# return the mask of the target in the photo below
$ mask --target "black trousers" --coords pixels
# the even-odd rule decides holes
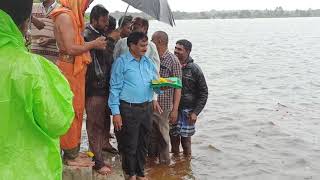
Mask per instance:
[[[122,101],[120,103],[120,112],[122,119],[123,126],[121,130],[116,132],[118,143],[118,149],[121,155],[122,159],[122,167],[125,173],[130,176],[136,176],[144,177],[144,171],[145,159],[147,154],[147,150],[150,140],[151,133],[152,127],[152,103],[147,102],[139,104],[132,104]]]

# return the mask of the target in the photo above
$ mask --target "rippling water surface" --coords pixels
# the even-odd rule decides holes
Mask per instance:
[[[206,107],[200,116],[196,125],[197,131],[193,139],[193,155],[191,161],[182,158],[174,158],[171,167],[156,166],[148,170],[150,179],[160,180],[187,179],[212,180],[216,179],[271,180],[320,179],[320,63],[320,18],[292,18],[290,19],[256,19],[222,20],[195,20],[177,21],[177,26],[173,28],[158,22],[151,22],[149,35],[158,30],[168,31],[170,38],[170,50],[173,50],[176,40],[184,38],[191,40],[193,44],[192,56],[201,67],[206,77],[209,88],[209,99]]]

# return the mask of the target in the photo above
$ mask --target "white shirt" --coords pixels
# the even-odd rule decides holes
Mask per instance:
[[[158,72],[159,74],[160,68],[160,59],[156,46],[153,42],[149,42],[148,45],[147,51],[145,55],[146,56],[150,58],[154,63],[156,66]],[[129,52],[129,48],[127,45],[127,38],[122,38],[117,42],[115,46],[113,55],[114,59],[115,60],[121,56],[123,54],[125,54]]]

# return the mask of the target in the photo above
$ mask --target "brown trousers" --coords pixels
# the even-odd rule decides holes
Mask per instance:
[[[154,112],[152,117],[153,121],[153,126],[151,138],[151,146],[149,150],[149,156],[154,157],[158,157],[161,164],[170,164],[169,147],[170,142],[169,129],[169,115],[171,111],[169,110],[164,110],[164,112],[160,114],[158,112]]]
[[[105,96],[92,96],[86,98],[86,109],[87,117],[86,126],[88,137],[90,149],[94,154],[94,158],[95,164],[94,168],[98,170],[98,169],[102,168],[105,164],[103,159],[102,150],[104,148],[106,141],[106,137],[108,137],[110,133],[110,123],[111,121],[110,116],[110,112],[107,107],[107,97]]]

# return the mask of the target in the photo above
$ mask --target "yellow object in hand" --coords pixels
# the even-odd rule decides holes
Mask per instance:
[[[88,157],[92,158],[93,156],[94,158],[94,153],[93,153],[90,151],[87,152]]]
[[[159,78],[159,82],[161,83],[168,82],[167,79],[163,78]]]

